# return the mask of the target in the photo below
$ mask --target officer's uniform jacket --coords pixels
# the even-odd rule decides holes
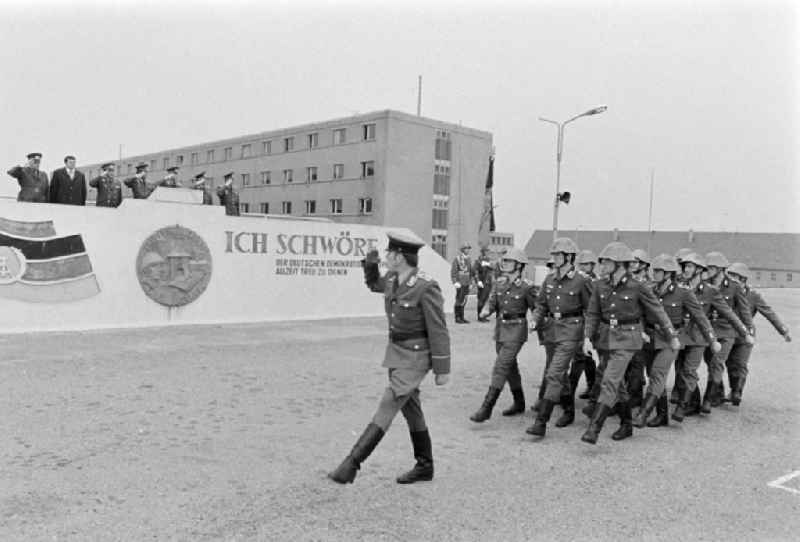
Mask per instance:
[[[719,290],[711,283],[702,281],[694,288],[693,292],[707,317],[711,321],[716,337],[721,337],[717,332],[717,327],[711,317],[715,313],[718,321],[725,320],[742,336],[747,335],[747,329],[725,300]],[[684,324],[688,324],[686,328],[687,332],[681,340],[684,345],[691,346],[705,346],[709,344],[695,321],[691,321],[691,315],[684,313]]]
[[[475,276],[476,280],[482,282],[485,287],[490,287],[494,278],[493,265],[488,256],[482,255],[477,258],[477,259],[474,265],[473,275]]]
[[[744,285],[743,287],[748,303],[750,313],[753,318],[759,313],[763,315],[773,326],[779,334],[784,335],[788,333],[788,329],[782,322],[779,317],[771,307],[766,302],[761,294],[749,285]],[[735,344],[744,344],[745,341],[740,337],[737,337]],[[752,328],[754,336],[755,334],[755,325]]]
[[[217,187],[217,193],[221,205],[225,206],[226,210],[226,215],[233,216],[240,216],[239,205],[239,195],[232,187],[226,186]]]
[[[743,288],[740,284],[732,280],[726,276],[722,281],[719,287],[719,293],[748,330],[752,329],[753,325],[749,304]],[[716,308],[712,308],[710,315],[711,322],[718,337],[725,338],[734,338],[737,334],[729,319],[721,317],[720,313]]]
[[[403,283],[399,283],[397,272],[390,272],[380,277],[375,263],[373,272],[364,267],[367,286],[374,292],[383,292],[389,331],[389,338],[382,367],[424,370],[433,370],[435,374],[448,374],[450,370],[450,341],[445,319],[442,293],[436,281],[422,271],[415,269]]]
[[[117,207],[121,204],[122,198],[122,185],[118,178],[99,176],[89,181],[90,186],[97,189],[96,203],[94,204],[98,207]]]
[[[533,315],[533,321],[537,328],[545,317],[552,319],[553,333],[553,342],[572,341],[582,341],[584,333],[584,312],[588,308],[592,293],[592,281],[586,275],[572,269],[564,275],[558,278],[555,272],[547,276],[544,280],[536,300],[536,308]]]
[[[670,320],[658,299],[649,287],[626,274],[614,285],[610,277],[594,281],[592,295],[587,312],[584,335],[591,339],[596,349],[609,350],[640,350],[643,345],[642,331],[643,327],[642,320],[645,315],[657,323],[670,336],[675,332]]]
[[[155,190],[155,186],[150,185],[147,181],[145,177],[139,178],[134,176],[124,180],[124,185],[132,190],[134,199],[146,199]]]
[[[696,329],[700,332],[708,344],[715,339],[713,328],[696,296],[688,286],[674,281],[670,281],[665,285],[652,284],[651,288],[661,303],[674,329],[679,331],[679,338],[682,345],[692,344],[692,340],[689,333],[689,324],[693,324]],[[650,329],[646,329],[646,333],[651,336],[651,342],[655,350],[669,348],[671,336],[666,333],[658,324],[654,324]]]
[[[16,166],[7,171],[10,176],[16,178],[21,189],[16,200],[26,202],[38,202],[45,203],[49,201],[49,183],[47,174],[43,171],[26,166]]]
[[[497,313],[494,335],[494,340],[498,342],[510,342],[523,343],[527,341],[529,333],[528,329],[527,312],[534,309],[536,305],[536,287],[533,282],[523,278],[517,278],[513,281],[504,276],[497,279],[492,288],[485,310],[491,313]]]
[[[202,190],[203,192],[203,204],[206,205],[213,205],[213,202],[212,197],[210,193],[205,187],[206,186],[200,185],[202,186],[197,186],[191,187],[195,190]]]
[[[451,281],[454,283],[458,282],[463,287],[469,287],[473,277],[474,277],[474,270],[470,258],[460,253],[453,261],[451,267]]]

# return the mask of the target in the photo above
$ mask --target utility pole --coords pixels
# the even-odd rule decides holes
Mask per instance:
[[[422,92],[422,77],[420,74],[418,77],[418,85],[417,108],[417,116],[421,116],[421,112]]]

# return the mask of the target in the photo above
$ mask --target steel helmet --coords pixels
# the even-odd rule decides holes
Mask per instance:
[[[743,263],[739,262],[735,262],[730,265],[727,272],[738,275],[746,279],[751,279],[751,274],[749,268]]]
[[[597,264],[597,258],[595,254],[591,250],[585,249],[579,252],[576,259],[576,264]]]
[[[546,263],[546,267],[551,268],[555,265],[554,259],[551,256]]]
[[[688,248],[681,248],[676,252],[675,257],[678,263],[680,264],[685,258],[687,256],[695,252],[692,249]]]
[[[565,237],[561,237],[554,240],[550,248],[549,253],[552,254],[557,253],[578,254],[578,247],[574,241],[569,238]]]
[[[699,254],[694,252],[690,252],[690,253],[683,257],[680,263],[682,264],[689,263],[693,263],[696,267],[707,268],[706,260]]]
[[[617,262],[630,262],[634,260],[633,254],[630,248],[625,244],[621,242],[611,242],[602,250],[598,258],[600,260],[606,259]]]
[[[520,263],[524,265],[528,264],[528,258],[522,249],[515,247],[511,247],[502,257],[503,260],[512,260],[516,262]]]
[[[654,271],[659,269],[668,272],[679,272],[680,268],[675,258],[668,254],[661,254],[653,259],[651,267]]]
[[[726,257],[720,252],[713,251],[706,254],[706,258],[707,266],[713,266],[721,268],[726,268],[730,266],[730,264]]]
[[[639,260],[641,262],[649,265],[651,264],[651,260],[649,256],[645,250],[641,249],[635,249],[632,253],[635,260]]]

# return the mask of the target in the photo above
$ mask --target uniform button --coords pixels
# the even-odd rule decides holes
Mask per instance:
[[[414,345],[414,349],[417,350],[419,349],[419,345]]]
[[[615,307],[615,303],[614,305],[613,303],[609,306],[614,307]]]
[[[560,296],[556,296],[556,299],[560,299]]]
[[[395,314],[393,313],[391,313],[391,317],[395,317]]]

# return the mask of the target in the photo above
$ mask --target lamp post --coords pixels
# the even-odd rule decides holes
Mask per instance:
[[[556,191],[554,200],[553,223],[553,239],[555,240],[558,235],[558,217],[559,203],[562,199],[562,195],[560,192],[560,175],[563,145],[563,135],[565,126],[569,123],[582,117],[595,115],[605,112],[608,106],[599,106],[580,114],[560,123],[550,119],[539,117],[539,120],[545,122],[555,125],[558,130],[557,134],[556,175]],[[565,202],[569,202],[569,193],[565,193]]]

